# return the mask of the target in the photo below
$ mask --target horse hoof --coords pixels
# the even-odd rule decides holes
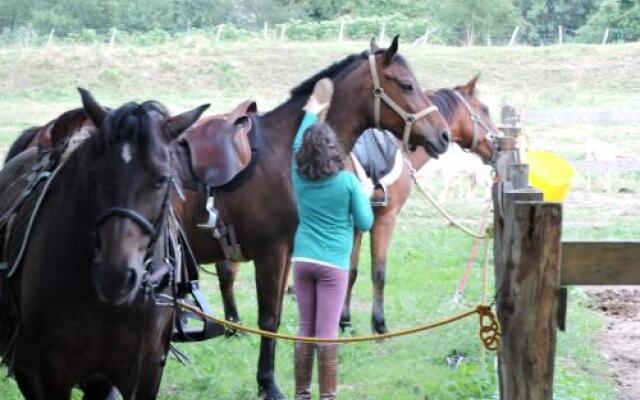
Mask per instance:
[[[351,321],[347,320],[343,321],[340,321],[340,323],[339,325],[342,333],[345,333],[347,329],[351,329],[352,328],[352,324]]]
[[[373,333],[378,334],[385,334],[389,332],[385,322],[383,321],[381,322],[374,322],[372,325],[372,329]]]
[[[286,400],[286,397],[279,389],[274,383],[268,387],[260,387],[259,392],[258,398],[261,400]]]

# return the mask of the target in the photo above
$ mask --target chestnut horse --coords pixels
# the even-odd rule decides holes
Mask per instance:
[[[42,164],[41,172],[52,171],[41,190],[46,195],[33,222],[31,235],[24,238],[6,232],[8,253],[2,258],[9,263],[11,272],[0,279],[2,321],[13,320],[15,334],[0,344],[3,361],[13,369],[20,389],[26,399],[70,399],[74,385],[80,384],[85,393],[85,399],[104,399],[113,396],[112,387],[116,387],[125,399],[156,399],[173,325],[174,308],[155,303],[158,292],[172,293],[171,265],[167,264],[176,253],[172,251],[176,229],[169,219],[170,195],[174,172],[171,165],[169,142],[179,135],[201,115],[205,106],[172,118],[159,119],[141,105],[130,103],[108,113],[85,91],[81,91],[85,114],[98,129],[74,151],[65,156],[55,142],[49,158],[53,162]],[[28,158],[37,156],[35,151],[20,153],[0,171],[0,182],[11,182],[11,174],[34,161]],[[32,214],[31,207],[19,208],[13,218],[17,231]],[[9,310],[14,310],[13,316],[8,317]]]
[[[486,163],[491,162],[493,155],[493,147],[489,137],[498,132],[492,122],[488,108],[476,97],[475,92],[478,75],[466,84],[453,88],[426,92],[427,96],[437,105],[450,127],[453,141],[464,149],[474,152]],[[384,314],[384,290],[386,275],[388,251],[399,214],[411,193],[412,185],[411,170],[405,163],[401,176],[388,187],[389,202],[386,207],[374,207],[374,225],[370,232],[371,270],[373,290],[372,332],[381,334],[388,332]],[[351,325],[350,304],[353,286],[357,277],[359,256],[362,237],[362,233],[355,233],[351,262],[349,286],[342,313],[340,325],[343,330]],[[409,154],[407,158],[413,170],[420,170],[431,158],[421,149],[417,149]]]
[[[254,261],[258,306],[258,324],[261,329],[277,332],[280,322],[283,298],[287,280],[292,242],[298,222],[297,210],[291,182],[292,142],[303,115],[303,107],[318,80],[327,77],[334,81],[335,93],[328,116],[328,123],[335,129],[346,149],[351,149],[357,138],[364,130],[375,125],[373,84],[368,51],[347,57],[316,74],[291,91],[291,97],[283,104],[266,114],[240,118],[235,123],[240,130],[250,125],[258,143],[259,157],[247,178],[233,189],[217,191],[215,204],[223,221],[234,224],[237,239],[246,258]],[[398,54],[398,41],[396,37],[387,50],[374,49],[373,60],[384,92],[405,111],[417,113],[432,105],[423,92],[404,58]],[[202,263],[223,262],[225,258],[219,244],[210,231],[197,228],[198,217],[205,208],[201,192],[186,190],[187,201],[182,205],[176,205],[197,260]],[[424,146],[431,155],[436,156],[446,150],[449,143],[448,128],[438,113],[431,113],[415,121],[411,128],[409,142],[415,146]],[[275,340],[261,338],[257,377],[260,397],[271,400],[284,398],[275,381]],[[384,102],[379,113],[379,125],[402,137],[406,122]],[[231,286],[230,275],[221,271],[219,278],[223,293],[227,293]],[[176,148],[178,158],[188,158],[188,149]],[[228,298],[225,294],[226,315],[232,320],[238,317],[229,315]]]

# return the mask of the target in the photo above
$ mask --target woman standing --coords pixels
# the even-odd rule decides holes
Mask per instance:
[[[348,283],[350,254],[352,249],[354,228],[360,230],[369,230],[373,222],[373,215],[369,200],[355,175],[344,170],[345,153],[334,131],[323,121],[329,106],[333,92],[333,83],[327,78],[317,81],[313,92],[304,108],[305,114],[293,142],[294,158],[292,176],[298,208],[300,222],[296,232],[292,260],[294,264],[294,281],[299,313],[299,336],[326,338],[337,338],[339,320]],[[315,350],[317,350],[320,399],[327,400],[337,398],[337,378],[338,350],[337,345],[296,343],[294,352],[295,366],[295,400],[311,400],[310,388]]]

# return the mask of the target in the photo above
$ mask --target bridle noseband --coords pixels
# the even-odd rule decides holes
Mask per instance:
[[[473,134],[471,147],[467,150],[463,149],[465,151],[474,151],[479,143],[480,141],[478,126],[483,128],[492,148],[492,152],[495,159],[495,153],[497,152],[495,146],[495,139],[501,137],[501,133],[496,132],[489,127],[480,117],[473,109],[469,103],[464,97],[463,95],[456,90],[452,90],[461,102],[469,114],[473,124]]]
[[[377,129],[380,129],[380,112],[381,100],[383,101],[403,119],[405,123],[403,134],[403,147],[405,151],[409,151],[409,139],[412,127],[415,122],[433,112],[439,112],[437,107],[434,104],[416,113],[408,113],[393,100],[390,96],[386,94],[380,83],[374,54],[370,54],[368,58],[369,62],[373,85],[374,105],[374,113],[375,125]]]

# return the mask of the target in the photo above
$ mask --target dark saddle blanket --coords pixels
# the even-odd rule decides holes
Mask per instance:
[[[230,185],[255,162],[257,155],[256,133],[253,124],[253,117],[257,112],[256,102],[246,101],[236,107],[231,113],[202,119],[183,136],[183,140],[187,145],[189,149],[191,168],[196,178],[207,187],[224,189]]]
[[[352,152],[361,164],[367,176],[372,180],[375,185],[379,184],[381,178],[388,174],[393,168],[396,155],[398,148],[396,138],[389,132],[376,129],[367,129],[359,138],[355,144]]]

